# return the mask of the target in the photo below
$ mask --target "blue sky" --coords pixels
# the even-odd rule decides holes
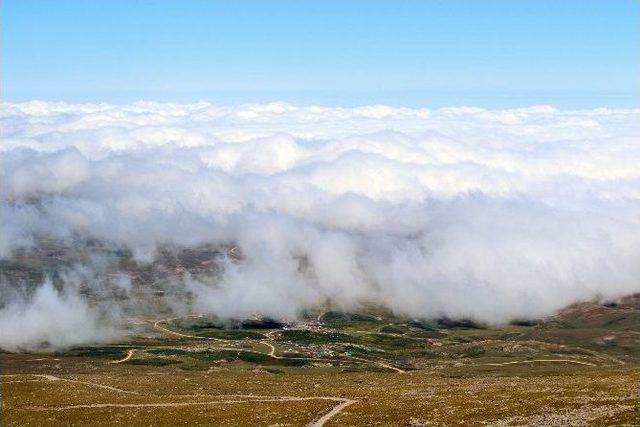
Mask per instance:
[[[202,99],[223,104],[280,100],[299,104],[354,105],[375,103],[431,107],[458,105],[510,107],[544,103],[569,108],[640,106],[640,1],[636,0],[419,0],[371,1],[355,0],[237,0],[233,1],[175,0],[152,1],[118,0],[3,0],[1,5],[2,99],[13,101],[31,100],[96,101],[123,103],[141,99],[184,102]]]

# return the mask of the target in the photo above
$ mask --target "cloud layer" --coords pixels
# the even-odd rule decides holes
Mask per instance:
[[[159,248],[234,247],[238,256],[217,257],[217,273],[207,278],[184,276],[174,285],[197,298],[173,302],[176,307],[230,317],[260,314],[290,319],[303,310],[327,303],[351,310],[363,303],[382,304],[397,313],[417,317],[467,317],[489,322],[504,322],[515,318],[545,316],[574,301],[597,298],[613,299],[640,290],[640,110],[596,110],[565,111],[546,106],[509,110],[450,108],[434,110],[370,106],[355,108],[298,107],[279,103],[222,108],[204,102],[190,105],[139,103],[125,106],[33,102],[2,105],[0,112],[3,142],[0,148],[1,209],[0,256],[6,260],[38,246],[43,236],[67,243],[94,240],[129,250],[142,266],[158,259]],[[94,315],[90,302],[74,303],[67,284],[59,292],[46,283],[26,300],[11,296],[11,282],[2,288],[0,318],[16,327],[46,300],[59,302],[37,311],[39,317],[70,304],[79,307],[79,319]],[[18,348],[15,336],[0,341],[2,347]],[[100,277],[94,270],[91,288],[100,290]],[[135,314],[136,303],[126,308]]]

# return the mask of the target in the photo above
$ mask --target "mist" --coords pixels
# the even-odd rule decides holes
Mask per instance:
[[[0,347],[10,350],[59,347],[110,340],[126,334],[126,319],[201,312],[223,318],[243,318],[255,315],[294,320],[303,311],[330,307],[353,311],[371,303],[412,318],[466,318],[491,324],[547,316],[572,303],[588,300],[613,300],[640,290],[640,110],[602,109],[571,111],[545,106],[506,110],[472,108],[414,109],[374,105],[355,108],[301,107],[280,103],[223,107],[203,102],[195,104],[136,103],[129,105],[31,102],[1,105],[0,186],[0,259],[4,266],[0,283]],[[11,273],[16,262],[40,253],[55,241],[55,256],[31,278]],[[198,261],[202,271],[196,274],[170,264],[185,251],[205,251],[210,259]],[[154,293],[145,291],[145,271],[162,278],[162,306],[147,304]],[[126,264],[115,255],[127,253]]]

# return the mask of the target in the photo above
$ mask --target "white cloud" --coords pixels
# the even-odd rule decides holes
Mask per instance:
[[[608,110],[565,111],[546,106],[497,111],[474,108],[415,109],[374,106],[354,108],[299,107],[281,103],[224,107],[201,103],[191,105],[140,103],[125,106],[34,102],[2,105],[0,116],[3,138],[0,149],[2,197],[0,256],[9,257],[15,249],[33,244],[35,235],[49,234],[61,239],[82,235],[129,247],[141,262],[152,259],[157,244],[196,245],[204,243],[238,245],[243,261],[228,261],[221,276],[207,284],[192,280],[186,286],[200,294],[197,309],[230,316],[257,312],[284,317],[328,300],[345,309],[372,300],[411,316],[468,316],[497,323],[514,317],[546,315],[573,301],[598,297],[614,298],[640,289],[640,110]]]
[[[100,342],[118,336],[98,314],[97,310],[91,308],[79,295],[68,288],[62,293],[56,290],[51,281],[47,280],[39,286],[31,297],[15,297],[6,303],[0,310],[0,324],[2,324],[2,335],[0,339],[0,347],[12,351],[47,349],[53,347],[65,347],[75,345]]]

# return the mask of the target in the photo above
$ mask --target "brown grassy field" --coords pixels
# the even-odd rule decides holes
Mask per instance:
[[[2,426],[116,425],[325,426],[486,425],[640,425],[640,369],[639,358],[640,338],[635,297],[616,307],[591,304],[576,306],[543,323],[488,328],[469,324],[424,325],[384,315],[351,315],[331,312],[288,326],[252,324],[223,328],[211,319],[200,317],[148,320],[132,340],[107,346],[74,348],[63,352],[37,354],[1,353],[2,375]]]
[[[528,367],[523,373],[511,367],[459,367],[455,369],[431,369],[402,373],[356,372],[344,373],[309,371],[275,373],[259,370],[240,370],[233,366],[198,372],[117,365],[95,366],[92,373],[75,373],[73,360],[58,363],[56,377],[39,377],[32,374],[17,374],[3,377],[3,425],[240,425],[306,425],[340,403],[323,398],[348,398],[355,402],[331,418],[326,425],[406,425],[412,422],[436,425],[637,425],[640,415],[638,411],[638,386],[640,372],[638,368],[602,368],[581,367],[568,372],[543,363],[537,368]]]

